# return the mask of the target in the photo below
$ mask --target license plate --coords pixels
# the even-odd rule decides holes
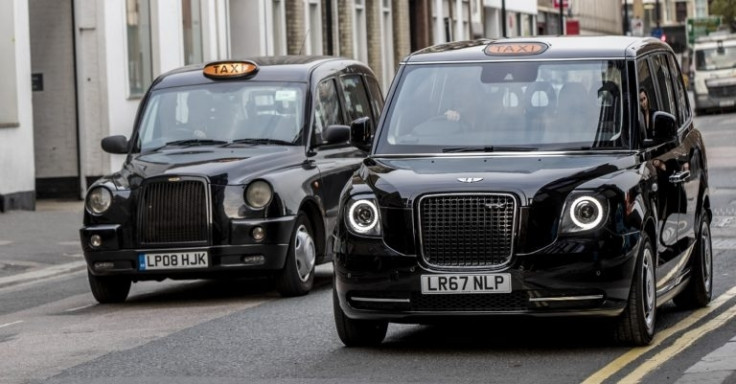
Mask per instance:
[[[723,100],[725,101],[720,101],[719,104],[720,107],[731,107],[735,105],[736,105],[736,101],[732,100]]]
[[[424,275],[421,276],[421,284],[422,294],[452,294],[475,293],[507,293],[511,292],[511,279],[510,274],[501,273],[503,274],[458,274]]]
[[[195,252],[178,252],[156,253],[140,253],[138,259],[138,269],[141,271],[152,270],[175,269],[203,268],[208,266],[208,253],[205,251],[197,251]]]

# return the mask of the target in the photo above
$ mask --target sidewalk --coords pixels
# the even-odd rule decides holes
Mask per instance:
[[[36,211],[10,211],[0,214],[0,287],[17,284],[27,281],[83,269],[85,265],[78,232],[82,225],[83,201],[38,200],[36,204]]]

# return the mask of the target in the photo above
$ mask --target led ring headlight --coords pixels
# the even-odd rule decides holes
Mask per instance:
[[[570,212],[570,218],[574,224],[583,230],[588,230],[597,227],[601,222],[603,218],[603,208],[601,203],[596,199],[590,196],[582,196],[575,199],[571,205]]]
[[[378,223],[378,210],[375,204],[369,200],[359,200],[350,205],[347,216],[349,224],[354,231],[363,234],[370,232]]]

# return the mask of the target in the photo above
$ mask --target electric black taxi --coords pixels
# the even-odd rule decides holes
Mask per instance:
[[[159,76],[142,99],[130,140],[120,135],[102,139],[102,148],[107,152],[127,155],[121,170],[96,181],[88,190],[81,237],[91,290],[97,301],[104,303],[126,301],[132,282],[146,280],[211,278],[256,275],[274,278],[278,292],[286,296],[306,294],[313,286],[314,265],[331,260],[329,239],[335,225],[340,191],[366,155],[366,149],[349,145],[350,121],[360,118],[370,121],[378,118],[384,99],[375,76],[367,66],[355,60],[331,57],[265,57],[184,67]]]
[[[543,37],[455,42],[423,49],[404,58],[392,85],[369,154],[342,193],[335,245],[334,276],[334,316],[338,334],[346,346],[380,344],[390,322],[423,323],[449,318],[515,315],[530,316],[592,316],[601,318],[616,342],[645,346],[653,339],[658,307],[672,299],[677,305],[688,308],[707,305],[712,296],[712,261],[707,157],[701,134],[693,125],[693,117],[674,53],[667,45],[653,38],[597,37]],[[359,121],[353,125],[355,145],[365,145],[371,124]]]

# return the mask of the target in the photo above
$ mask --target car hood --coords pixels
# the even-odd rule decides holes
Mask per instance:
[[[603,154],[556,154],[532,156],[528,155],[448,156],[413,158],[373,158],[367,161],[363,177],[376,194],[381,205],[398,207],[405,206],[423,193],[481,192],[510,192],[515,194],[521,199],[520,204],[525,205],[541,191],[557,191],[565,195],[582,183],[633,166],[636,160],[631,153]]]
[[[233,147],[217,147],[213,146],[170,149],[164,149],[143,154],[132,154],[124,166],[123,175],[133,185],[138,181],[154,176],[167,175],[199,175],[208,177],[211,183],[224,185],[242,182],[245,178],[258,176],[275,169],[301,164],[305,157],[304,148],[300,146],[282,146],[271,145],[267,146]]]

